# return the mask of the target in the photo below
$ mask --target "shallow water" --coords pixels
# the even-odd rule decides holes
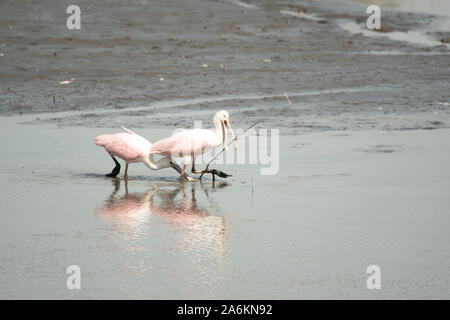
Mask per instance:
[[[20,117],[1,118],[0,185],[0,252],[1,298],[270,298],[449,298],[450,236],[448,232],[450,203],[447,196],[450,185],[450,176],[447,167],[450,160],[449,130],[329,132],[295,136],[282,136],[280,140],[280,173],[273,176],[260,176],[258,165],[221,165],[217,167],[234,175],[230,179],[213,184],[209,178],[203,183],[178,183],[174,170],[150,171],[142,165],[130,165],[130,181],[103,177],[113,165],[106,153],[92,143],[93,137],[106,129],[76,128],[59,128],[52,126],[18,125]],[[378,264],[382,272],[382,290],[366,289],[366,267]],[[65,268],[75,264],[81,267],[81,290],[67,290]],[[138,132],[147,137],[165,136],[169,131],[143,129]]]

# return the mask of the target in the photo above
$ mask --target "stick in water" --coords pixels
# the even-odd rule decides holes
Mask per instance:
[[[286,92],[284,92],[284,95],[289,105],[292,105],[292,103],[288,96]]]
[[[261,120],[259,120],[253,124],[246,129],[238,135],[228,143],[228,146],[235,141],[237,141],[243,134],[256,125],[261,122],[263,121]],[[210,164],[217,159],[217,158],[221,153],[225,151],[225,147],[223,147],[223,148],[214,158],[209,161],[199,178],[201,180],[206,170],[207,171],[208,169]]]

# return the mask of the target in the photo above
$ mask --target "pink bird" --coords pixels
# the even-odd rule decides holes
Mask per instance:
[[[129,163],[134,163],[141,162],[153,170],[159,170],[165,168],[171,167],[178,171],[182,175],[180,176],[190,181],[196,181],[194,179],[185,174],[179,166],[168,157],[164,157],[155,163],[153,156],[151,153],[152,145],[148,140],[126,128],[122,127],[126,132],[122,133],[101,135],[95,138],[94,144],[104,147],[105,149],[110,155],[115,163],[115,166],[112,171],[105,176],[112,177],[116,177],[120,172],[121,167],[119,163],[115,158],[116,156],[124,160],[126,164],[124,179],[128,179],[128,167]]]
[[[214,180],[214,175],[218,175],[222,177],[230,176],[216,169],[199,171],[195,169],[195,156],[202,154],[206,151],[215,148],[223,143],[225,150],[228,146],[227,139],[227,126],[230,130],[235,144],[235,148],[238,149],[237,141],[230,124],[230,117],[227,111],[221,110],[215,114],[213,119],[215,130],[201,129],[180,130],[171,136],[156,142],[151,146],[150,155],[157,154],[165,156],[166,161],[171,161],[172,157],[184,157],[184,164],[183,168],[180,172],[180,180],[182,180],[186,169],[187,163],[192,159],[192,165],[191,172],[195,174],[212,173]]]

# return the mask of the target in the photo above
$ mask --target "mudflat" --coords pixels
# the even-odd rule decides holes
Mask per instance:
[[[283,134],[328,130],[382,129],[388,123],[391,129],[440,128],[449,126],[449,96],[450,60],[448,43],[442,42],[450,36],[448,25],[450,10],[446,1],[441,1],[441,9],[428,12],[404,12],[392,6],[392,1],[382,3],[382,32],[371,32],[365,28],[367,16],[365,3],[333,1],[277,2],[263,0],[252,2],[238,1],[170,0],[150,1],[80,2],[81,16],[81,30],[69,30],[66,26],[68,1],[47,0],[38,3],[30,2],[2,1],[0,16],[0,113],[5,115],[74,110],[77,116],[55,120],[56,124],[76,126],[111,127],[125,123],[135,127],[191,127],[194,120],[210,121],[210,113],[203,110],[227,109],[233,116],[237,126],[243,127],[263,117],[267,126],[280,128]],[[98,109],[108,109],[110,113],[97,116]],[[285,91],[292,103],[285,101]],[[414,5],[408,4],[407,9],[414,9]]]

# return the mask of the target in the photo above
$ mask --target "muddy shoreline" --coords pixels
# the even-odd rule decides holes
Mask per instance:
[[[391,129],[448,128],[450,112],[448,85],[450,77],[450,55],[447,45],[430,46],[365,36],[358,32],[352,33],[340,27],[340,22],[362,23],[366,17],[364,5],[339,2],[284,2],[258,1],[247,7],[240,2],[191,0],[187,1],[120,1],[104,3],[82,1],[82,31],[69,31],[65,25],[65,1],[45,1],[41,3],[4,1],[0,15],[1,43],[0,72],[0,114],[6,115],[69,111],[80,111],[77,117],[59,118],[53,123],[64,126],[108,127],[123,124],[120,119],[126,118],[130,127],[192,126],[194,118],[188,115],[174,121],[176,113],[190,111],[201,116],[201,120],[209,121],[211,110],[226,108],[242,126],[264,117],[267,126],[280,128],[285,135],[312,131],[380,129],[390,122]],[[387,8],[383,13],[383,24],[400,33],[423,28],[437,19],[434,15],[394,11]],[[304,12],[326,23],[298,17],[285,12]],[[186,101],[175,108],[164,109],[164,101]],[[110,109],[110,116],[96,116],[96,110]],[[437,40],[447,34],[430,32],[430,37]],[[290,96],[291,106],[284,97],[284,91]],[[160,104],[160,109],[154,109],[153,104]],[[169,120],[164,116],[173,113]]]

